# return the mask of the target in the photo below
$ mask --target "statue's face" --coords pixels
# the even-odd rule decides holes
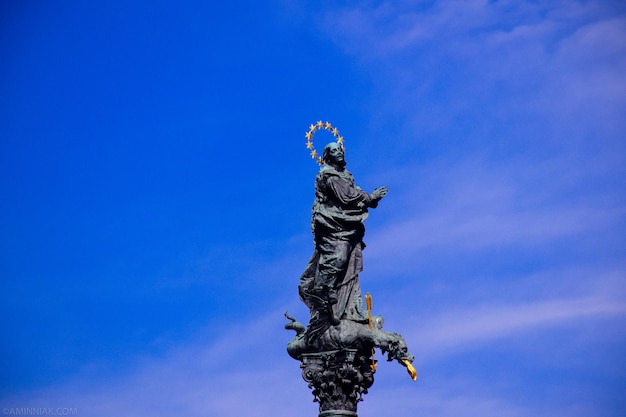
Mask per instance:
[[[336,165],[340,165],[344,164],[344,151],[342,146],[338,143],[332,143],[328,145],[328,154],[327,158],[329,162]]]

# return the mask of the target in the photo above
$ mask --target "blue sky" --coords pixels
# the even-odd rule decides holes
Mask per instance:
[[[293,333],[283,330],[285,310],[306,322],[309,313],[297,297],[297,281],[313,249],[309,223],[316,163],[307,155],[305,133],[316,120],[331,121],[345,138],[348,167],[364,190],[387,184],[391,191],[368,219],[361,286],[373,295],[374,313],[385,316],[385,329],[404,334],[421,378],[414,384],[398,364],[381,363],[375,384],[359,408],[359,417],[393,415],[397,417],[479,415],[484,417],[621,416],[626,406],[626,9],[620,1],[421,1],[303,2],[271,0],[241,3],[108,1],[74,2],[5,1],[0,10],[0,278],[0,368],[1,407],[73,407],[82,416],[271,416],[317,415],[317,406],[285,348]],[[317,133],[314,139],[319,149],[333,137]]]

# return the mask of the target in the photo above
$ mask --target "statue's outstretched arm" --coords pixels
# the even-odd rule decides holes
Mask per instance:
[[[334,195],[337,200],[345,207],[355,207],[363,204],[366,206],[370,206],[371,195],[368,193],[363,191],[359,188],[337,177],[329,177],[327,180],[328,187]]]

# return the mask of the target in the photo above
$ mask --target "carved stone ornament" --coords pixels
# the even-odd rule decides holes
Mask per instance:
[[[364,355],[354,350],[342,350],[338,351],[304,354],[301,360],[302,376],[312,390],[315,402],[319,402],[320,417],[341,416],[357,416],[357,403],[363,400],[362,396],[368,392],[374,381],[370,355]]]

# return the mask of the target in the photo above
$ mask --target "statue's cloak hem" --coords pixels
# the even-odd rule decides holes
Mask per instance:
[[[341,320],[349,320],[361,323],[368,323],[367,313],[363,312],[361,290],[359,283],[358,274],[363,270],[362,251],[366,245],[362,242],[358,242],[351,252],[346,272],[337,289],[337,302],[333,307],[334,315]],[[301,299],[312,311],[319,308],[315,301],[315,296],[313,290],[316,273],[318,269],[319,253],[317,249],[314,251],[300,280],[299,293]],[[319,315],[311,317],[307,329],[306,336],[308,340],[312,341],[316,339],[332,326],[327,318]]]

